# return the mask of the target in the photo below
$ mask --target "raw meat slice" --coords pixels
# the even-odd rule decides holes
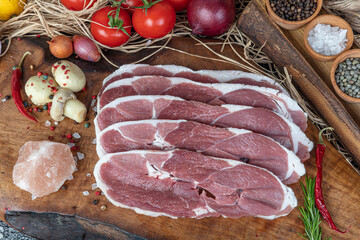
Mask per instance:
[[[301,160],[305,160],[309,158],[309,151],[311,151],[313,144],[297,126],[283,117],[271,111],[261,108],[255,108],[236,105],[229,105],[215,106],[193,101],[186,101],[180,98],[168,96],[131,96],[127,97],[119,98],[108,104],[99,112],[95,120],[96,133],[117,122],[151,119],[174,119],[172,120],[182,119],[189,120],[216,126],[225,127],[241,128],[253,131],[270,137],[274,139],[290,150],[294,151]]]
[[[117,98],[134,95],[168,95],[180,97],[186,100],[192,100],[206,103],[214,105],[231,104],[242,105],[256,107],[263,107],[278,113],[298,125],[301,130],[305,131],[307,127],[307,115],[301,109],[293,99],[276,89],[261,87],[239,84],[219,83],[211,84],[204,84],[192,81],[182,78],[178,78],[155,76],[146,76],[144,77],[136,77],[124,79],[120,81],[116,81],[107,86],[98,102],[98,112],[106,105]]]
[[[199,123],[183,120],[143,120],[139,121],[124,122],[112,125],[101,132],[97,137],[97,153],[100,158],[106,154],[132,150],[156,149],[155,150],[180,148],[198,152],[211,156],[237,160],[253,165],[265,168],[273,173],[286,184],[297,182],[300,177],[305,174],[305,169],[299,158],[292,152],[288,150],[272,139],[262,135],[245,130],[220,128]]]
[[[244,216],[254,216],[269,219],[287,215],[291,210],[297,206],[297,200],[292,190],[281,183],[279,179],[267,170],[235,161],[205,156],[198,153],[181,150],[167,151],[133,151],[106,155],[100,159],[96,165],[94,171],[97,184],[111,202],[117,206],[134,210],[138,213],[153,216],[167,216],[172,218],[183,217],[197,218],[222,216],[226,217],[237,218]]]
[[[65,181],[72,178],[72,175],[76,168],[75,162],[69,146],[65,144],[46,141],[31,141],[24,144],[20,150],[18,159],[13,170],[13,181],[18,187],[31,193],[33,199],[58,191]]]
[[[152,66],[144,64],[130,64],[128,65],[123,65],[117,70],[106,78],[104,79],[102,88],[99,93],[100,96],[104,89],[111,83],[121,79],[136,76],[154,75],[168,77],[179,77],[186,78],[193,81],[207,83],[239,83],[256,86],[272,88],[277,89],[288,95],[286,90],[282,86],[272,79],[262,75],[254,74],[241,71],[231,70],[206,70],[194,71],[185,67],[173,65],[160,65]]]

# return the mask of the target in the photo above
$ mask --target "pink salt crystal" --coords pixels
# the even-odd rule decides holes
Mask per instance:
[[[69,146],[65,144],[47,141],[31,141],[24,144],[20,150],[18,159],[13,170],[13,181],[18,187],[31,193],[33,199],[44,196],[51,193],[59,190],[66,180],[71,178],[76,168],[74,159]]]

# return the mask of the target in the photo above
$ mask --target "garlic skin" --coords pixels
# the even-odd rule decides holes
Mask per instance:
[[[74,49],[75,53],[82,59],[88,61],[94,62],[98,62],[100,60],[101,56],[99,51],[97,47],[93,41],[89,38],[85,36],[79,36],[77,35],[73,37],[73,41]]]

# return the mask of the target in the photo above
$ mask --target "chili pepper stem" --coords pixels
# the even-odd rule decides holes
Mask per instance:
[[[18,68],[21,72],[21,67],[23,63],[23,60],[24,62],[25,58],[27,55],[31,55],[31,53],[30,52],[25,52],[21,59],[19,65],[15,68]]]
[[[325,147],[325,144],[323,140],[322,135],[324,131],[329,130],[333,131],[335,129],[331,127],[327,127],[322,129],[321,130],[319,133],[319,139],[318,143],[324,145]]]

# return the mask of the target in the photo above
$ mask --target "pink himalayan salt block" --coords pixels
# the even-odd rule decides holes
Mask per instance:
[[[18,159],[13,170],[13,181],[18,187],[31,193],[33,199],[58,191],[67,179],[72,179],[72,175],[76,168],[75,162],[69,146],[65,144],[47,141],[31,141],[24,144],[20,150]]]

